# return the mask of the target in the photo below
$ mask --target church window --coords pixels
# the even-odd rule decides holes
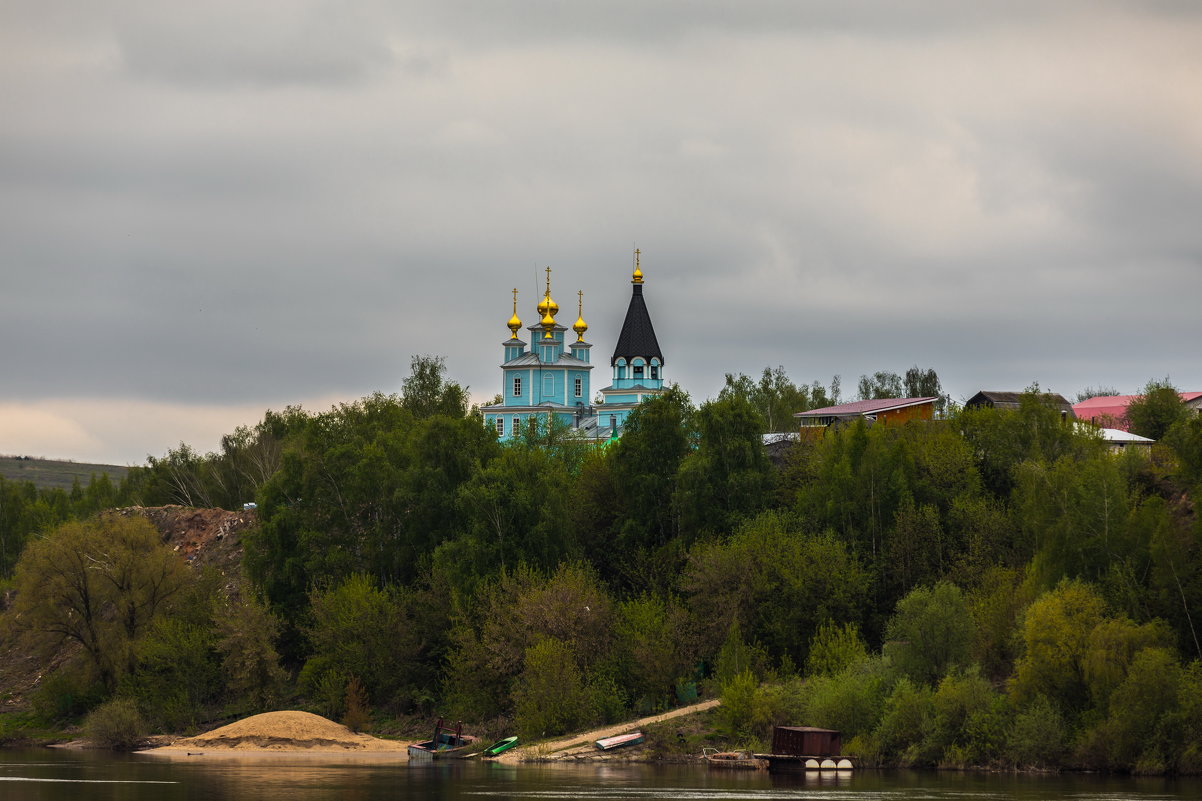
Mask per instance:
[[[522,394],[522,381],[521,377],[513,377],[513,395],[516,397],[520,397]]]
[[[504,418],[500,416],[495,418],[495,423],[497,434],[500,436],[504,436]]]
[[[635,379],[639,379],[643,378],[644,373],[644,369],[642,365],[635,365],[633,368],[633,376]]]
[[[550,396],[554,394],[554,378],[553,374],[545,374],[543,382],[544,383],[543,392],[543,396]]]
[[[583,396],[583,383],[581,378],[577,377],[574,381],[574,395],[578,398]]]
[[[658,366],[652,365],[650,368],[650,379],[659,379],[659,373],[658,375],[659,370]]]

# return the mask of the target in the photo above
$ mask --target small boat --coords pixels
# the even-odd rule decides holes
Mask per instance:
[[[596,748],[603,751],[607,751],[630,745],[642,744],[645,740],[645,735],[641,732],[634,732],[600,739],[595,742]]]
[[[749,769],[756,770],[766,768],[767,764],[766,760],[756,758],[751,751],[744,750],[725,752],[719,752],[712,748],[704,748],[702,755],[704,760],[709,767],[717,769]]]
[[[515,746],[518,741],[518,737],[514,736],[498,741],[484,750],[481,754],[484,757],[494,757]]]
[[[425,762],[444,759],[463,758],[470,755],[468,752],[477,741],[476,737],[462,734],[462,723],[458,723],[454,731],[444,726],[444,721],[440,718],[436,723],[434,735],[430,741],[409,744],[407,750],[410,761],[417,762]]]

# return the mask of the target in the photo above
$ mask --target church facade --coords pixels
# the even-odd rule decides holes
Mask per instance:
[[[603,441],[619,437],[629,413],[645,398],[664,393],[664,361],[643,295],[644,279],[640,264],[640,253],[636,249],[630,303],[610,361],[611,383],[598,391],[595,400],[591,391],[592,345],[583,338],[588,329],[582,314],[582,292],[578,292],[578,318],[570,329],[555,320],[560,308],[551,296],[549,267],[545,294],[536,306],[537,322],[526,327],[531,339],[529,344],[518,337],[523,325],[517,313],[517,289],[513,290],[513,314],[507,324],[512,336],[502,343],[503,350],[501,402],[480,407],[487,425],[495,429],[501,439],[513,438],[532,419],[548,422],[553,418],[580,431],[588,439]],[[575,334],[575,341],[570,340],[569,330]]]

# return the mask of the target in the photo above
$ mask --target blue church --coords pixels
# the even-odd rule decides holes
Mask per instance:
[[[578,292],[578,318],[571,328],[577,339],[568,342],[567,328],[555,321],[560,308],[551,296],[549,266],[545,294],[536,307],[538,321],[527,327],[531,338],[530,349],[518,336],[523,324],[517,313],[517,289],[513,289],[513,314],[507,324],[512,336],[502,343],[504,351],[501,403],[480,407],[487,425],[494,427],[501,439],[513,438],[531,418],[549,421],[552,417],[580,431],[586,438],[601,441],[619,437],[628,414],[644,399],[665,392],[663,373],[664,361],[643,295],[644,279],[640,264],[640,251],[636,250],[630,304],[610,362],[612,377],[610,385],[599,390],[594,402],[590,386],[592,345],[583,339],[588,327],[582,316],[582,292]]]

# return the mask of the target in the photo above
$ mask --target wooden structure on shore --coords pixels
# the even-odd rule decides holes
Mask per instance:
[[[774,729],[771,753],[753,755],[758,759],[767,761],[769,773],[798,773],[821,770],[851,770],[854,766],[851,759],[840,754],[842,748],[840,731],[811,727],[780,726]]]

